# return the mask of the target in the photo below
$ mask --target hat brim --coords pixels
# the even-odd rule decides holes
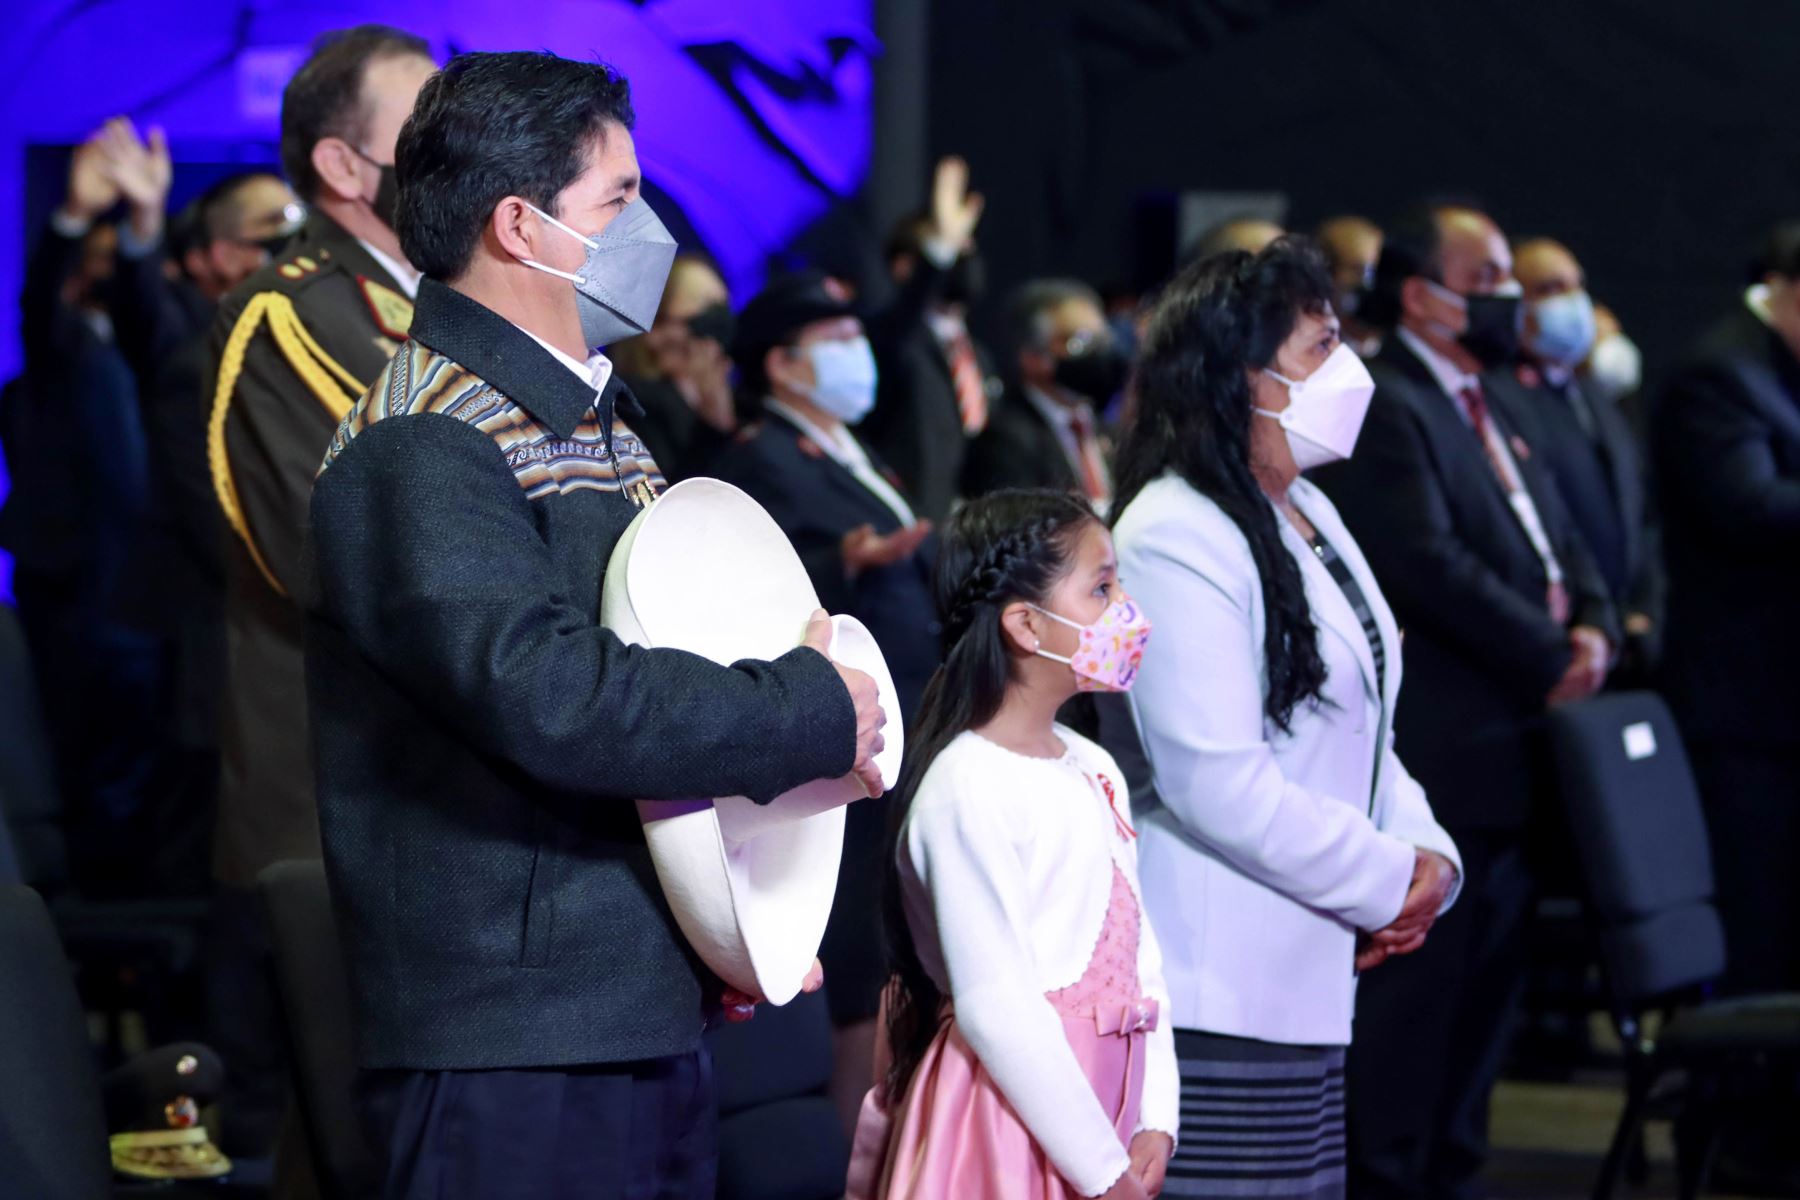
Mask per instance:
[[[855,776],[810,782],[760,806],[740,796],[677,802],[639,801],[639,812],[660,884],[683,934],[706,965],[730,985],[779,1005],[793,998],[813,963],[831,907],[842,848],[845,805],[867,794]],[[726,665],[747,658],[774,659],[799,645],[818,600],[798,556],[771,517],[744,492],[720,480],[690,479],[672,487],[633,521],[612,554],[603,587],[602,622],[629,643],[685,649]],[[893,680],[871,634],[852,617],[833,618],[833,656],[874,676],[889,718],[879,765],[887,787],[897,779],[904,741]]]

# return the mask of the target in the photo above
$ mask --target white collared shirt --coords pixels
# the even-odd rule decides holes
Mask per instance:
[[[608,383],[613,371],[613,365],[603,353],[596,352],[585,362],[580,361],[529,330],[515,324],[515,328],[519,329],[566,367],[585,383],[590,384],[595,390],[597,399]]]
[[[1506,438],[1500,435],[1498,427],[1490,420],[1484,445],[1500,476],[1509,504],[1543,566],[1547,578],[1552,585],[1563,583],[1565,575],[1537,508]],[[1463,422],[1474,432],[1474,426],[1462,399],[1463,392],[1472,387],[1487,395],[1479,374],[1464,371],[1413,331],[1403,326],[1397,329],[1398,336],[1404,345],[1417,355],[1431,373]]]
[[[913,525],[917,518],[907,502],[891,484],[875,469],[865,450],[848,428],[840,424],[836,433],[829,432],[780,400],[772,397],[765,400],[765,409],[778,414],[793,424],[837,463],[842,466],[895,515],[903,527]]]
[[[358,243],[392,278],[409,299],[416,299],[419,283],[423,274],[404,260],[392,257],[365,239],[357,238]]]

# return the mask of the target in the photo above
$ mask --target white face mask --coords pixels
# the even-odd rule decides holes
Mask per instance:
[[[858,424],[874,406],[878,375],[875,360],[868,339],[863,336],[814,342],[805,348],[814,373],[814,384],[804,392],[810,402],[825,412],[849,425]]]
[[[1588,383],[1602,401],[1615,402],[1638,390],[1641,383],[1641,353],[1634,343],[1622,333],[1613,333],[1597,342],[1587,363]]]
[[[1288,443],[1298,469],[1303,471],[1351,456],[1375,389],[1374,382],[1359,356],[1346,344],[1340,343],[1320,366],[1304,380],[1290,380],[1265,367],[1264,372],[1289,387],[1289,407],[1279,412],[1257,407],[1254,412],[1277,421],[1286,432]]]

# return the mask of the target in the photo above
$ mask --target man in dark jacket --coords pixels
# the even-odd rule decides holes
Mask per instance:
[[[1606,588],[1565,512],[1556,488],[1515,430],[1516,385],[1506,368],[1517,350],[1518,302],[1507,241],[1487,215],[1458,207],[1421,212],[1387,230],[1366,315],[1391,332],[1371,368],[1377,387],[1352,460],[1317,472],[1367,556],[1406,636],[1406,682],[1395,721],[1396,747],[1464,856],[1463,896],[1416,955],[1388,962],[1362,980],[1347,1067],[1351,1190],[1368,1197],[1458,1197],[1468,1195],[1485,1157],[1488,1097],[1502,1064],[1523,977],[1523,933],[1534,882],[1524,857],[1528,816],[1544,785],[1534,740],[1545,707],[1590,695],[1601,685],[1617,636]]]
[[[967,328],[968,307],[980,299],[985,285],[983,264],[972,238],[984,207],[981,195],[968,191],[968,166],[953,156],[937,163],[929,209],[903,220],[891,234],[886,250],[889,271],[897,291],[885,306],[861,313],[881,373],[876,406],[859,432],[898,474],[923,518],[941,523],[960,494],[962,472],[970,441],[982,432],[1002,388],[989,355]]]
[[[760,409],[760,417],[719,460],[716,473],[763,503],[801,555],[822,605],[857,617],[868,627],[884,654],[905,719],[910,722],[938,660],[940,635],[932,584],[936,543],[900,480],[861,440],[861,423],[877,397],[875,362],[850,303],[823,277],[810,272],[772,282],[742,312],[734,348],[747,408]],[[837,892],[820,954],[830,982],[827,993],[835,1029],[834,1096],[847,1125],[853,1123],[871,1076],[880,990],[887,976],[882,947],[879,892],[887,818],[885,802],[863,802],[849,809]]]
[[[1612,398],[1598,394],[1576,376],[1595,342],[1598,310],[1588,293],[1582,265],[1566,247],[1546,237],[1522,242],[1515,251],[1515,269],[1524,300],[1522,355],[1517,374],[1526,401],[1517,412],[1523,436],[1551,474],[1619,612],[1625,639],[1612,679],[1615,686],[1645,686],[1649,680],[1662,627],[1663,581],[1657,533],[1652,522],[1643,454],[1628,419]]]
[[[674,246],[641,199],[627,83],[611,69],[531,53],[461,55],[426,84],[399,140],[399,230],[406,255],[425,272],[408,343],[339,427],[312,495],[307,667],[322,833],[356,1011],[362,1110],[384,1166],[388,1199],[590,1196],[597,1185],[630,1196],[711,1197],[716,1155],[711,1069],[699,1035],[719,988],[687,949],[659,885],[633,800],[742,795],[765,801],[801,783],[856,771],[878,783],[880,709],[872,679],[827,660],[828,625],[816,620],[805,645],[773,661],[719,666],[683,651],[631,648],[598,623],[602,578],[617,539],[662,485],[660,472],[624,419],[635,407],[596,347],[651,323]]]
[[[1708,813],[1717,895],[1728,942],[1727,980],[1734,990],[1751,992],[1800,990],[1800,876],[1793,864],[1800,847],[1800,633],[1794,622],[1794,597],[1800,593],[1800,221],[1778,229],[1761,255],[1746,299],[1712,326],[1670,379],[1652,414],[1653,443],[1670,570],[1669,625],[1664,686],[1681,722]]]

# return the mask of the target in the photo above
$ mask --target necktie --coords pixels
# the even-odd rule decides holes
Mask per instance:
[[[1558,564],[1541,530],[1533,531],[1538,519],[1522,479],[1518,477],[1499,445],[1499,432],[1492,424],[1484,391],[1478,381],[1470,381],[1457,395],[1487,459],[1509,501],[1520,515],[1550,577],[1546,597],[1546,608],[1554,621],[1566,625],[1571,611],[1570,598]],[[1531,511],[1528,521],[1524,515],[1527,509]]]
[[[1084,492],[1091,501],[1102,504],[1110,498],[1110,489],[1108,485],[1100,446],[1090,416],[1078,411],[1070,417],[1070,428],[1076,442]]]
[[[944,345],[963,429],[966,435],[972,436],[985,428],[988,416],[986,389],[972,341],[966,331],[957,331]]]

